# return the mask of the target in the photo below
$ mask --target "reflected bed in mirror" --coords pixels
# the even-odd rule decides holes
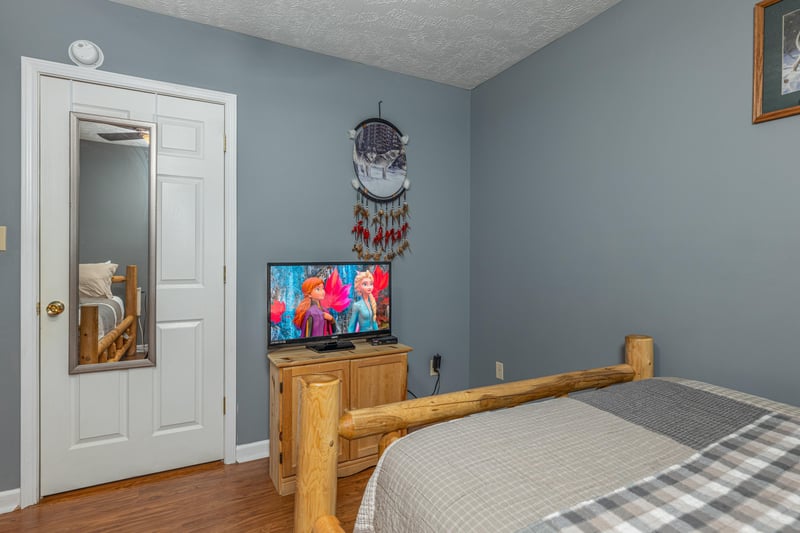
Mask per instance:
[[[155,203],[155,143],[156,127],[153,123],[71,112],[71,131],[70,292],[70,374],[155,365],[154,343],[149,342],[155,323],[154,273],[155,261],[154,211]]]

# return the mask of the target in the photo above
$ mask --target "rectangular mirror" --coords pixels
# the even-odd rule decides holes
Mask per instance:
[[[70,374],[155,365],[156,355],[153,341],[155,320],[155,242],[156,124],[73,112],[71,116],[70,223]]]

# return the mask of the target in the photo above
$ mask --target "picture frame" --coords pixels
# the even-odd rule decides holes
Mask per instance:
[[[800,114],[800,0],[764,0],[754,6],[753,107],[752,118],[753,124]]]
[[[408,188],[406,165],[406,146],[407,139],[393,123],[381,118],[370,118],[359,123],[354,130],[353,165],[360,192],[368,198],[375,201],[386,202],[396,199]]]

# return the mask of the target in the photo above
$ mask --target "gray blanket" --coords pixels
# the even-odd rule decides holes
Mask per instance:
[[[800,531],[800,419],[774,413],[763,416],[756,422],[710,446],[687,461],[634,484],[545,518],[542,522],[524,528],[520,533],[552,533],[566,531],[590,532],[616,530],[624,525],[625,531],[766,531]]]
[[[383,456],[366,489],[355,528],[358,533],[375,532],[516,531],[536,526],[546,517],[576,507],[690,461],[698,451],[777,411],[800,418],[800,409],[695,382],[656,379],[622,385],[562,398],[476,415],[415,431],[394,443]]]

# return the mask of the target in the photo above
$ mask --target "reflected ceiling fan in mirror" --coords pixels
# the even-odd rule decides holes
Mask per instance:
[[[147,147],[149,146],[150,136],[149,130],[140,128],[126,127],[100,122],[92,122],[85,121],[81,123],[80,139],[85,141],[100,142],[106,142],[126,145]]]
[[[146,141],[149,140],[149,133],[142,131],[129,131],[131,132],[107,133],[98,133],[97,135],[107,141],[112,142],[143,139]]]

